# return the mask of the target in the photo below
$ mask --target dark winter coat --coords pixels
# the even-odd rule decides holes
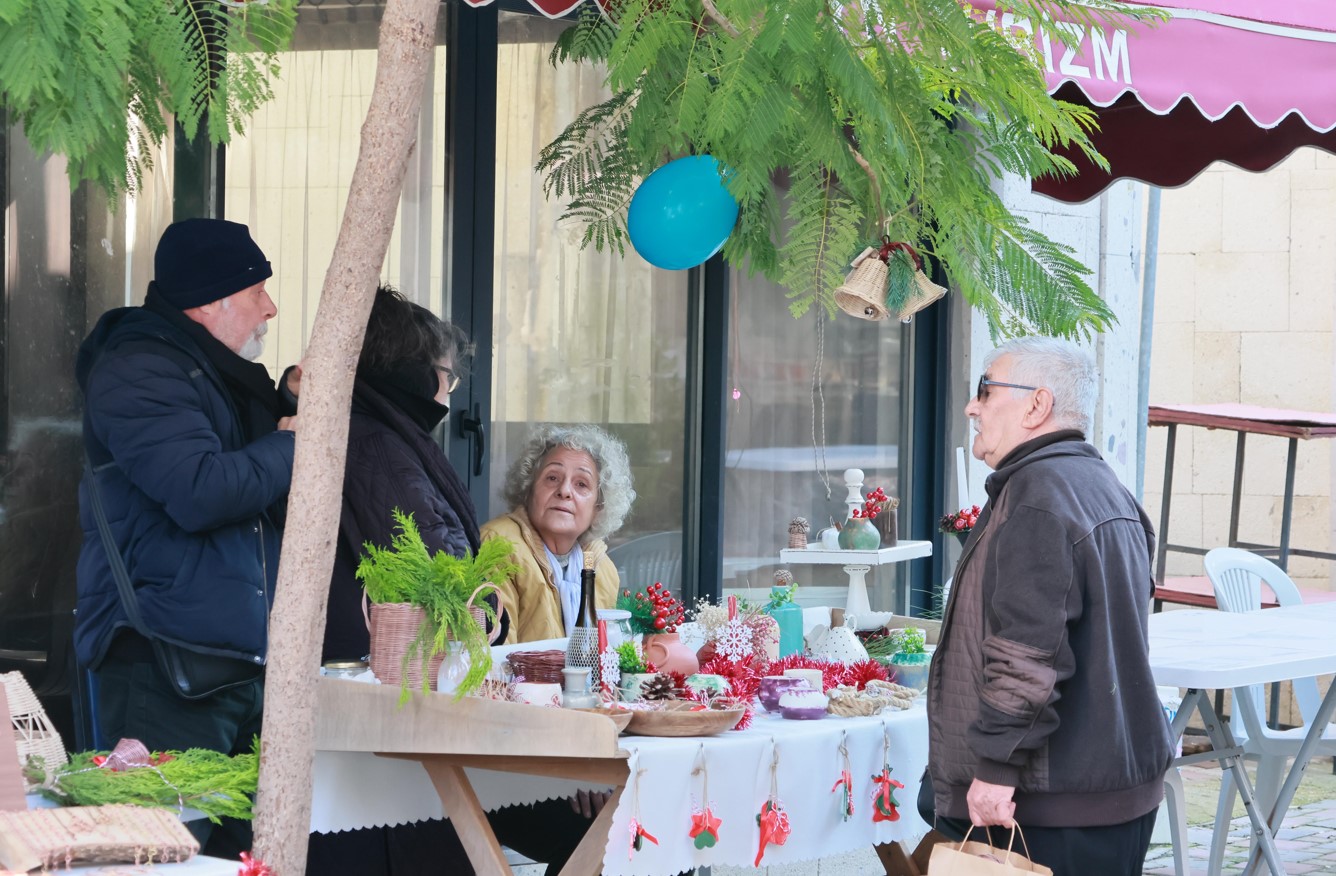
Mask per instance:
[[[393,402],[359,378],[353,398],[339,535],[328,605],[323,654],[325,660],[362,659],[369,651],[369,637],[362,611],[362,589],[354,574],[365,543],[388,547],[395,532],[394,508],[412,514],[427,547],[433,554],[442,550],[460,557],[479,546],[478,526],[471,501],[439,444]]]
[[[248,442],[232,396],[215,366],[189,334],[159,315],[143,308],[121,308],[106,313],[80,348],[76,374],[85,397],[84,436],[112,533],[127,567],[145,624],[156,637],[206,653],[264,662],[267,650],[267,622],[276,580],[281,533],[270,510],[289,492],[295,433],[277,430]],[[118,629],[129,627],[90,506],[87,471],[79,491],[83,542],[78,567],[78,613],[74,636],[77,656],[82,666],[97,667]]]
[[[1034,438],[1013,451],[987,480],[988,502],[958,564],[929,681],[930,766],[939,814],[968,820],[966,794],[973,779],[1015,788],[1016,820],[1026,826],[1079,827],[1121,824],[1153,810],[1162,799],[1162,779],[1172,757],[1168,726],[1149,667],[1147,631],[1154,535],[1147,516],[1095,450],[1073,431]]]

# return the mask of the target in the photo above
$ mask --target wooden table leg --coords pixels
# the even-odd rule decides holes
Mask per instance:
[[[900,842],[893,841],[876,845],[874,847],[887,876],[923,876],[923,872],[919,868],[917,864]]]
[[[513,874],[463,767],[426,755],[421,760],[441,799],[445,811],[476,872],[509,876]]]
[[[624,786],[619,785],[613,789],[609,798],[588,829],[570,858],[560,872],[560,876],[597,876],[602,872],[605,850],[607,846],[609,832]]]

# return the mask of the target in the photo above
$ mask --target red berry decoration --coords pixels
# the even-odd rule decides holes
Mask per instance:
[[[634,631],[644,634],[674,633],[685,618],[685,608],[661,582],[656,582],[633,594],[629,589],[622,592],[617,601],[617,607],[631,612],[631,624]]]

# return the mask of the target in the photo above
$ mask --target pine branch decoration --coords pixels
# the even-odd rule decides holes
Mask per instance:
[[[1069,175],[1075,167],[1053,150],[1072,147],[1099,165],[1091,139],[1094,112],[1049,97],[1033,45],[1019,32],[1005,32],[958,0],[873,0],[844,6],[813,0],[619,0],[603,16],[588,10],[557,42],[552,62],[605,64],[613,98],[583,113],[542,152],[538,165],[548,196],[569,199],[564,218],[585,223],[584,243],[625,251],[625,212],[638,180],[679,154],[711,154],[730,170],[726,185],[741,207],[740,219],[723,252],[727,261],[785,284],[796,317],[818,304],[834,314],[833,291],[862,247],[886,238],[909,243],[945,268],[957,290],[985,316],[995,336],[1027,332],[1083,337],[1107,328],[1114,316],[1086,282],[1087,271],[1069,248],[1056,244],[1007,210],[994,190],[999,174]],[[1105,0],[1017,0],[1014,12],[1055,35],[1058,17],[1088,26],[1162,18],[1158,11]],[[900,299],[912,274],[906,260],[891,271]]]

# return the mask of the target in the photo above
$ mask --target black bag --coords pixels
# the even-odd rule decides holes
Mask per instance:
[[[97,480],[97,469],[87,457],[89,493],[94,514],[123,607],[133,628],[151,643],[157,665],[170,682],[173,691],[185,700],[201,700],[223,691],[254,682],[262,676],[264,669],[262,664],[236,658],[200,653],[155,637],[144,624],[137,607],[137,600],[122,557],[112,535],[101,501]]]
[[[229,689],[251,683],[263,675],[263,665],[239,659],[199,653],[158,639],[150,639],[158,666],[171,682],[173,691],[186,700],[200,700]]]

